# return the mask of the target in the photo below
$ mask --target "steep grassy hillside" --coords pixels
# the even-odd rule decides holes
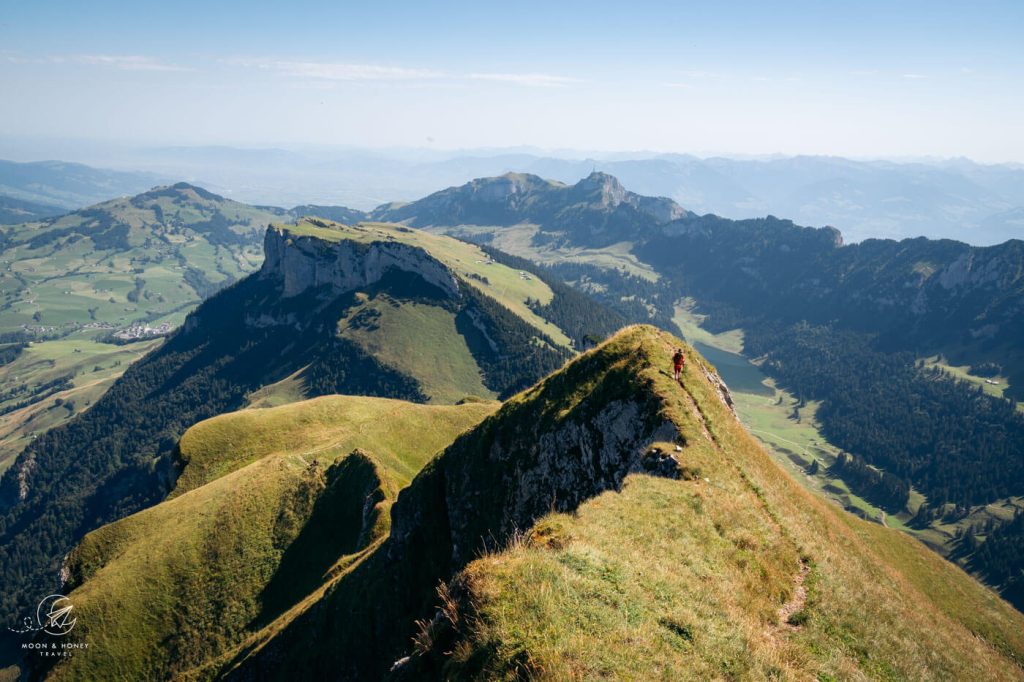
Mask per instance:
[[[547,679],[606,677],[647,679],[726,678],[911,679],[1020,679],[1022,617],[970,578],[900,533],[861,521],[809,495],[778,468],[718,402],[710,399],[691,374],[684,383],[700,412],[695,424],[686,398],[660,373],[653,379],[686,440],[706,447],[686,446],[680,455],[686,484],[641,476],[628,480],[621,494],[605,493],[583,505],[574,515],[554,514],[542,518],[513,549],[475,561],[454,582],[451,592],[459,592],[454,653],[444,674],[458,678],[482,671],[497,678],[525,670]],[[432,652],[453,648],[450,641],[433,645]]]
[[[185,469],[170,500],[88,534],[69,559],[71,596],[81,625],[74,637],[90,643],[91,651],[56,669],[58,679],[166,679],[183,673],[228,649],[312,593],[388,531],[390,503],[430,457],[498,407],[496,402],[434,407],[383,399],[332,396],[265,410],[244,410],[204,421],[189,429],[179,444]]]
[[[233,678],[287,679],[296,675],[320,679],[417,678],[662,679],[1024,679],[1024,617],[959,570],[901,533],[861,521],[807,492],[778,467],[740,425],[728,405],[728,395],[707,364],[694,354],[680,387],[663,368],[677,340],[646,326],[628,330],[512,400],[436,458],[397,499],[387,540],[340,573],[321,598],[308,601],[207,670]]]
[[[248,409],[224,414],[196,424],[183,435],[178,448],[183,470],[171,495],[176,497],[206,484],[273,453],[297,453],[308,460],[343,455],[357,448],[370,452],[387,468],[389,477],[402,487],[408,484],[429,458],[449,443],[453,437],[497,408],[498,403],[490,401],[468,402],[461,405],[430,406],[379,398],[347,396],[325,396],[269,409]]]

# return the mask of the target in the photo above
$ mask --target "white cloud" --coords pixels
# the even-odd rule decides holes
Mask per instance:
[[[697,69],[681,70],[678,72],[682,75],[689,78],[700,79],[710,79],[722,77],[722,74],[716,72]]]
[[[80,64],[107,67],[130,71],[191,71],[191,68],[165,62],[153,57],[140,55],[123,55],[89,54],[65,55],[58,54],[40,55],[26,55],[14,52],[0,52],[0,59],[9,63],[26,65],[33,64],[47,65]]]
[[[186,71],[191,69],[177,65],[164,62],[152,57],[137,55],[108,55],[97,54],[93,55],[77,55],[67,58],[68,61],[91,65],[105,66],[130,71]],[[63,58],[57,58],[58,61],[63,61]]]
[[[230,59],[225,62],[239,66],[277,71],[293,77],[333,81],[421,80],[442,78],[447,74],[432,70],[369,64],[268,59]]]
[[[234,58],[222,60],[225,64],[277,72],[297,78],[322,81],[404,81],[408,82],[427,81],[491,81],[529,87],[558,87],[580,82],[576,78],[540,73],[497,73],[477,72],[465,74],[428,69],[365,63],[329,62],[267,58]]]
[[[667,88],[686,89],[691,88],[691,85],[687,83],[677,82],[665,82],[660,85]]]
[[[530,87],[560,87],[581,82],[579,79],[568,77],[547,74],[533,73],[472,73],[465,77],[474,80],[479,80],[510,83]]]
[[[906,73],[901,75],[905,79],[911,79],[915,80],[924,79],[928,77],[922,74],[914,73]]]

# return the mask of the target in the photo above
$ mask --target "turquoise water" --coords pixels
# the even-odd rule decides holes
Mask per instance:
[[[706,359],[714,365],[730,390],[761,395],[773,395],[773,390],[762,382],[767,378],[760,369],[745,357],[741,355],[721,350],[698,342],[692,344]]]

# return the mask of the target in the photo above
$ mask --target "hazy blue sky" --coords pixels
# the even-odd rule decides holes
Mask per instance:
[[[965,155],[983,161],[1024,161],[1024,1],[744,2],[256,2],[0,0],[0,134],[100,138],[151,144],[233,144],[258,146],[324,144],[453,148],[528,145],[541,147],[743,154],[822,153],[861,156]]]

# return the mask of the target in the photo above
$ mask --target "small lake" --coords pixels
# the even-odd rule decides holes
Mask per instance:
[[[750,393],[760,395],[773,395],[774,390],[762,383],[766,378],[760,368],[753,364],[744,356],[715,348],[699,342],[692,343],[696,350],[715,366],[721,376],[731,391]]]

